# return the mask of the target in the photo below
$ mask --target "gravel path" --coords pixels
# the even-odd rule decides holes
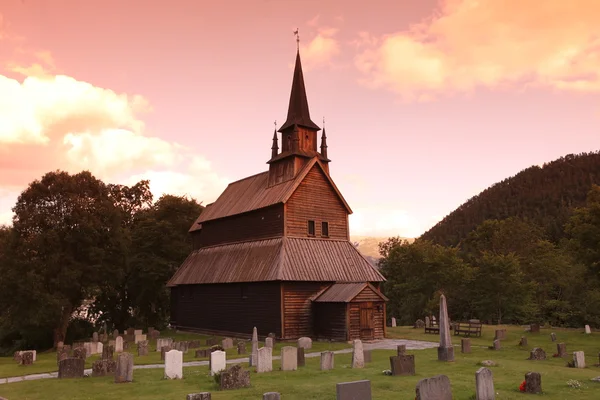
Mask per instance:
[[[387,339],[379,341],[364,342],[364,347],[366,350],[381,349],[396,349],[398,345],[406,345],[407,350],[420,350],[437,347],[439,343],[432,342],[396,339]],[[57,378],[58,372],[34,374],[16,377],[4,378],[0,378],[0,384],[42,379]],[[146,365],[134,365],[134,369],[153,369],[164,368],[164,364],[150,364]],[[208,366],[208,361],[195,361],[191,362],[184,362],[183,367],[204,366]],[[248,362],[248,357],[240,358],[227,360],[228,364]],[[305,355],[308,358],[320,357],[321,352],[312,352]],[[349,348],[333,352],[337,354],[351,353],[353,349]],[[92,370],[87,368],[84,372],[86,374],[91,374]],[[281,356],[273,356],[273,360],[279,360]]]

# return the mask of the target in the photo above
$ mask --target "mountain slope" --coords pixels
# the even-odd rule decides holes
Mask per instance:
[[[585,202],[586,196],[593,184],[600,184],[600,152],[576,154],[570,154],[543,165],[543,167],[535,166],[530,167],[509,178],[497,183],[470,199],[421,236],[421,238],[445,245],[456,245],[472,230],[487,219],[504,219],[510,217],[518,217],[536,223],[545,229],[549,239],[556,241],[563,237],[563,226],[574,207],[582,206]]]

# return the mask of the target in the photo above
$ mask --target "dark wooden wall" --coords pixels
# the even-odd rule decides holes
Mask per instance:
[[[342,341],[346,341],[348,336],[346,314],[347,303],[313,303],[314,323],[314,332],[316,337],[319,338]]]
[[[258,283],[239,283],[178,286],[172,289],[173,310],[171,319],[175,318],[175,325],[179,327],[210,331],[237,333],[248,335],[252,333],[253,327],[256,326],[261,336],[271,332],[276,333],[277,337],[281,337],[281,291],[279,282],[262,282]]]
[[[286,205],[286,234],[292,236],[307,236],[307,220],[314,220],[316,227],[316,237],[321,237],[321,222],[326,220],[329,224],[329,237],[337,239],[348,239],[348,226],[347,222],[348,216],[347,211],[322,171],[319,167],[315,165],[288,201]]]
[[[201,233],[194,241],[195,249],[208,246],[250,240],[263,239],[268,238],[282,236],[284,225],[284,208],[282,204],[276,204],[276,205],[246,213],[212,221],[203,222]]]
[[[282,282],[283,300],[284,328],[284,338],[289,339],[294,339],[305,336],[311,336],[314,334],[313,327],[313,321],[312,302],[309,298],[331,284],[330,282]]]

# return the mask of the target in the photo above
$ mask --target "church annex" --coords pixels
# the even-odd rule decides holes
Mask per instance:
[[[386,300],[378,287],[385,279],[358,251],[349,240],[348,215],[352,212],[330,176],[325,129],[321,136],[320,151],[317,150],[317,134],[321,130],[310,117],[299,51],[296,60],[287,119],[273,137],[268,171],[231,183],[214,203],[207,205],[190,229],[194,249],[166,285],[171,288],[171,325],[181,329],[227,335],[249,335],[255,325],[261,337],[273,332],[279,339],[295,339],[303,336],[336,340],[381,339],[385,336]]]

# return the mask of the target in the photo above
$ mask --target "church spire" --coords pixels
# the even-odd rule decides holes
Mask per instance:
[[[272,148],[272,158],[276,157],[278,154],[279,147],[278,146],[278,141],[277,132],[276,123],[275,121],[275,126],[274,133],[272,141],[273,141]]]
[[[300,57],[299,50],[298,48],[296,59],[290,98],[287,118],[285,122],[278,131],[281,132],[290,127],[295,125],[314,130],[321,130],[310,118],[310,116],[308,104]]]
[[[323,128],[321,140],[321,144],[320,148],[321,150],[321,154],[326,160],[327,158],[327,144],[326,139],[327,139],[326,135],[325,126],[325,120],[323,117]]]

